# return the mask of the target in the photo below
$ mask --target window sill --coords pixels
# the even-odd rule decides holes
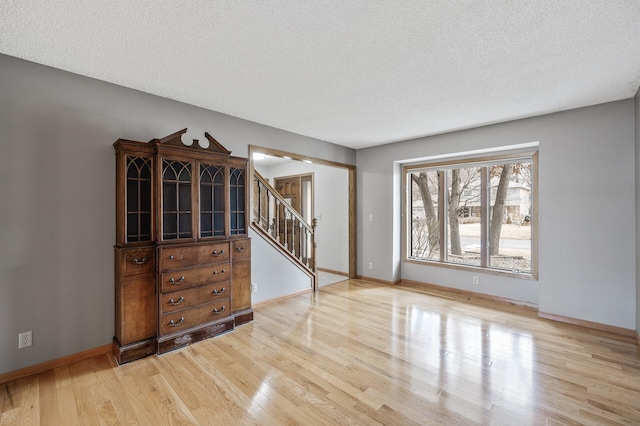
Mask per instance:
[[[485,274],[503,276],[533,281],[537,281],[537,274],[530,272],[515,272],[507,270],[459,264],[436,261],[425,260],[419,259],[405,258],[402,262],[452,269],[461,270],[472,272],[476,272]]]

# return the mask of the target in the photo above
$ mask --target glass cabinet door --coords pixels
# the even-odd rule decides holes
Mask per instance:
[[[246,234],[245,217],[246,219],[245,193],[246,189],[245,180],[245,169],[230,167],[230,204],[229,208],[230,214],[230,235],[239,235]]]
[[[191,195],[192,175],[192,166],[190,162],[163,159],[162,164],[162,236],[163,240],[169,240],[193,238],[192,225],[192,199]]]
[[[200,199],[200,238],[221,236],[225,237],[225,167],[222,165],[214,165],[200,164],[200,185],[199,189]]]
[[[126,156],[126,243],[152,241],[152,159],[143,157]]]

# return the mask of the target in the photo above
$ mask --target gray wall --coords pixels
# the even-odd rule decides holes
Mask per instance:
[[[349,149],[232,117],[6,56],[0,54],[0,133],[1,137],[0,202],[0,290],[0,374],[110,343],[114,332],[113,247],[115,240],[115,159],[112,144],[118,137],[144,141],[170,134],[183,128],[207,130],[236,156],[247,156],[249,143],[348,164],[355,164],[355,152]],[[255,301],[277,297],[308,286],[309,280],[292,266],[258,260],[269,259],[268,246],[256,241],[254,245],[253,280],[260,285]],[[17,350],[17,333],[33,329],[33,347]]]
[[[636,281],[634,119],[633,99],[622,101],[392,144],[357,151],[358,208],[358,274],[391,281],[402,278],[473,291],[539,304],[540,311],[630,329],[636,328]],[[400,259],[400,199],[401,181],[399,161],[415,158],[526,143],[539,141],[539,281],[534,281],[451,269],[404,263]],[[472,285],[472,275],[479,275],[480,285]],[[369,262],[373,262],[374,270],[365,269]],[[369,214],[374,214],[374,221],[368,221]]]
[[[639,89],[634,99],[635,136],[635,148],[636,170],[636,249],[637,253],[640,253],[640,89]],[[640,261],[636,260],[636,330],[639,336],[640,334]]]

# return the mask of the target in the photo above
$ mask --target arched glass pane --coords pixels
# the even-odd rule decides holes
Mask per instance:
[[[137,157],[127,156],[126,183],[125,194],[127,219],[125,224],[126,228],[126,238],[128,242],[151,241],[151,224],[150,217],[152,198],[151,173],[151,158]]]
[[[163,180],[168,181],[173,181],[177,180],[177,177],[176,172],[173,167],[174,162],[170,162],[164,159],[163,164]]]
[[[243,234],[246,232],[245,223],[245,202],[244,169],[234,168],[230,168],[230,204],[229,208],[231,221],[230,232],[232,235]]]
[[[169,239],[192,238],[192,226],[191,217],[192,209],[191,186],[191,163],[178,161],[163,160],[163,177],[162,190],[163,222],[162,226],[163,232],[163,239]]]
[[[219,166],[201,164],[200,169],[201,178],[200,179],[200,237],[224,236],[225,230],[224,225],[224,221],[220,221],[217,217],[221,212],[224,217],[224,166]]]

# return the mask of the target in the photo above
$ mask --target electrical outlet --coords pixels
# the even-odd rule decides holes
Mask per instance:
[[[32,331],[26,331],[28,332],[19,333],[19,343],[18,348],[21,349],[23,348],[32,346]]]
[[[252,293],[258,292],[257,291],[257,283],[252,283],[251,288]]]
[[[368,269],[371,270],[373,269],[373,264],[371,261],[368,266]]]
[[[478,276],[473,276],[472,281],[474,285],[478,285],[479,284],[479,280]]]

